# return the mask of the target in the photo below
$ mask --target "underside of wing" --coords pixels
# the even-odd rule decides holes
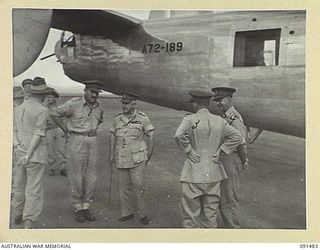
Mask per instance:
[[[162,40],[147,33],[143,27],[143,21],[114,11],[106,10],[92,10],[70,9],[54,9],[52,17],[51,27],[57,29],[69,31],[76,34],[98,36],[107,38],[121,45],[134,50],[140,50],[142,44],[153,42],[159,42]]]
[[[63,9],[22,9],[16,8],[12,10],[13,28],[13,75],[17,76],[29,68],[39,55],[46,41],[50,27],[82,35],[95,36],[109,39],[118,44],[132,50],[140,50],[144,44],[151,43],[159,43],[164,41],[150,34],[144,29],[142,20],[119,13],[115,11],[107,10],[103,10]]]

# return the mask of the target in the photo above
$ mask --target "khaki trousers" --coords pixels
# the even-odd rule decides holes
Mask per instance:
[[[23,215],[23,220],[27,220],[36,221],[40,215],[43,208],[44,201],[43,180],[43,176],[46,166],[47,165],[33,162],[29,162],[26,166],[18,165],[15,166],[15,178],[14,182],[15,190],[12,202],[13,207],[15,216],[19,215]]]
[[[137,212],[140,218],[143,218],[147,213],[145,197],[146,175],[146,164],[141,162],[137,167],[131,168],[118,168],[119,190],[120,195],[121,211],[121,217],[127,216],[136,212]]]
[[[234,154],[230,156],[225,155],[220,159],[226,171],[228,178],[221,181],[220,190],[221,188],[220,212],[222,218],[224,223],[224,227],[229,228],[240,228],[240,204],[239,206],[240,199],[239,195],[240,191],[240,166],[241,164],[238,156]]]
[[[13,195],[15,191],[16,187],[15,189],[16,182],[15,179],[16,173],[15,175],[16,169],[16,163],[18,162],[17,159],[17,155],[16,150],[13,149],[12,154],[12,173],[11,178],[12,176],[11,181],[11,195]]]
[[[60,170],[65,169],[66,155],[66,142],[64,132],[59,128],[54,128],[56,129],[51,129],[46,132],[47,139],[48,145],[49,159],[49,168],[52,169]]]
[[[76,135],[72,134],[67,140],[66,162],[66,166],[68,170],[68,177],[70,182],[71,192],[71,200],[72,204],[76,211],[88,209],[93,200],[95,184],[97,179],[96,167],[97,165],[97,154],[98,150],[96,137],[90,137],[83,135]]]
[[[180,211],[182,218],[182,223],[185,228],[217,228],[217,210],[219,205],[220,191],[220,182],[216,182],[207,184],[198,184],[192,183],[182,182],[182,198],[180,206]]]

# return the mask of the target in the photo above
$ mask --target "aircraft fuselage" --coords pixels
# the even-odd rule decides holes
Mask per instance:
[[[176,109],[191,111],[192,107],[189,102],[188,92],[192,89],[209,89],[219,86],[228,86],[236,88],[234,103],[239,112],[243,115],[246,125],[267,130],[301,137],[305,137],[305,11],[240,11],[227,13],[199,15],[195,16],[148,20],[143,23],[143,27],[151,34],[167,41],[162,43],[146,44],[141,44],[141,51],[130,50],[102,37],[85,36],[75,34],[75,43],[62,48],[57,43],[56,54],[62,63],[66,75],[75,81],[82,82],[90,80],[99,80],[103,85],[104,90],[117,94],[123,91],[132,91],[140,96],[140,100]]]

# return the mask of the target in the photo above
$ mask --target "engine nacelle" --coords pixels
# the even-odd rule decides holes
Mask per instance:
[[[13,76],[16,76],[22,73],[32,65],[39,55],[43,48],[47,39],[48,34],[50,29],[52,14],[52,10],[44,9],[12,9],[13,25]]]

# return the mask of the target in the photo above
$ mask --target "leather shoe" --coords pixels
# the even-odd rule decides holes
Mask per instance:
[[[117,220],[120,222],[123,222],[134,218],[134,214],[129,214],[131,215],[121,217]]]
[[[21,224],[23,221],[23,215],[19,215],[15,216],[14,220],[14,224],[17,225]]]
[[[75,216],[75,220],[80,223],[85,223],[85,219],[83,210],[78,210],[80,211],[76,211]]]
[[[66,169],[62,169],[60,172],[60,175],[63,176],[67,177],[67,173]]]
[[[32,221],[30,219],[26,219],[28,220],[25,220],[24,225],[24,229],[32,229],[33,227]]]
[[[56,174],[56,173],[55,169],[51,169],[49,175],[50,176],[55,176]]]
[[[89,209],[85,209],[84,211],[83,209],[84,218],[88,221],[95,221],[96,219],[96,217],[92,214],[91,213]]]
[[[140,218],[140,223],[144,225],[145,225],[149,224],[150,220],[147,216],[142,217],[144,218]]]

